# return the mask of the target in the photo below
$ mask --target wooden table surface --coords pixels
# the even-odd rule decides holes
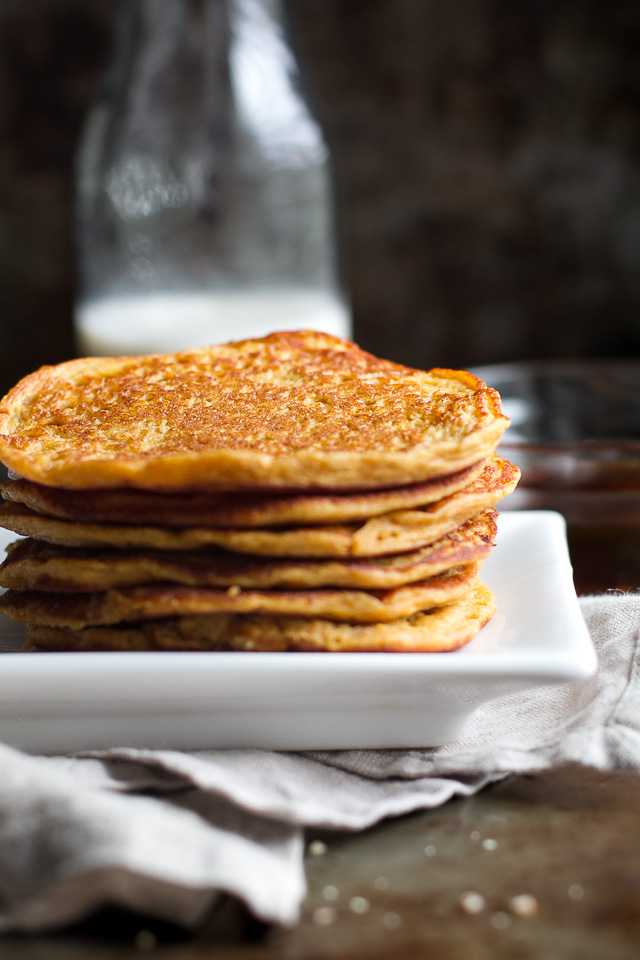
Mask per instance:
[[[0,960],[126,960],[146,953],[168,960],[378,960],[385,958],[448,960],[636,960],[640,955],[640,776],[627,771],[605,774],[576,765],[533,776],[513,776],[471,798],[452,800],[443,807],[395,819],[358,834],[313,834],[308,840],[322,840],[324,853],[307,856],[308,893],[299,924],[293,929],[270,929],[254,921],[234,899],[223,900],[198,932],[190,933],[117,910],[106,910],[76,928],[45,936],[8,936],[0,939]],[[582,528],[568,531],[577,593],[640,589],[640,530]],[[482,894],[482,902],[464,893]]]

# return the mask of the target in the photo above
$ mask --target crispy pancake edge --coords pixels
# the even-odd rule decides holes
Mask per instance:
[[[298,524],[347,522],[432,503],[462,489],[481,474],[486,465],[485,460],[455,473],[403,487],[364,492],[311,494],[203,493],[199,492],[166,494],[128,488],[77,490],[45,486],[24,480],[10,480],[0,485],[0,493],[5,500],[20,503],[43,515],[76,522],[171,526],[253,527]]]
[[[172,584],[161,584],[109,590],[103,593],[53,593],[9,590],[0,596],[0,612],[15,621],[52,626],[67,626],[78,630],[88,626],[180,616],[220,614],[257,614],[299,616],[351,622],[384,622],[410,616],[420,611],[447,604],[469,592],[478,576],[480,563],[473,563],[452,569],[422,581],[387,590],[372,591],[331,588],[300,590],[219,589],[186,587]]]
[[[439,652],[452,651],[468,643],[493,616],[496,608],[495,595],[479,580],[474,588],[454,603],[411,617],[384,624],[353,625],[318,619],[237,615],[228,615],[178,618],[112,627],[92,627],[79,631],[63,628],[29,625],[27,629],[27,647],[43,650],[73,651],[92,650],[125,651],[141,650],[206,651],[227,650],[259,652]]]
[[[387,589],[433,576],[451,567],[485,559],[495,546],[497,512],[489,508],[432,544],[414,551],[378,558],[307,560],[296,558],[263,558],[208,550],[180,553],[156,551],[124,551],[57,547],[31,538],[9,545],[7,557],[0,566],[0,586],[9,589],[78,592],[96,592],[118,587],[167,582],[190,586],[306,589],[331,586],[364,589]]]
[[[210,528],[177,529],[88,524],[77,524],[41,516],[18,504],[7,502],[0,504],[0,526],[22,535],[56,544],[76,546],[113,546],[119,549],[148,548],[167,550],[190,550],[213,544],[237,553],[267,556],[328,557],[371,556],[399,553],[432,543],[481,511],[493,506],[514,489],[519,478],[518,468],[499,457],[493,457],[479,478],[462,490],[427,507],[383,515],[358,524],[246,530],[242,529],[225,530]]]

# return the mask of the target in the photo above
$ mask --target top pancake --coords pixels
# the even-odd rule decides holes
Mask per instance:
[[[468,372],[435,369],[425,373],[371,356],[351,342],[311,331],[300,331],[173,354],[122,358],[89,358],[43,368],[22,380],[0,403],[0,459],[19,476],[40,484],[74,489],[128,487],[152,490],[247,490],[369,489],[414,483],[460,470],[490,457],[509,421],[502,413],[499,395]]]

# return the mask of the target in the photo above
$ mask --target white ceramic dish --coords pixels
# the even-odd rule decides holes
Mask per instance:
[[[51,753],[120,746],[197,749],[220,748],[320,749],[430,746],[458,738],[476,707],[491,699],[541,685],[560,683],[592,676],[597,661],[574,591],[562,517],[552,512],[533,511],[501,515],[498,545],[483,567],[483,578],[498,596],[498,613],[470,644],[456,652],[437,654],[104,653],[42,653],[21,651],[24,629],[0,616],[0,740],[30,751]]]

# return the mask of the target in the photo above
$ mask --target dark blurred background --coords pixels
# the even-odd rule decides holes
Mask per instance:
[[[417,366],[463,366],[532,358],[579,356],[640,356],[640,3],[633,0],[318,0],[289,0],[288,7],[318,112],[332,147],[339,185],[344,266],[354,313],[355,339],[373,352]],[[0,10],[0,383],[2,392],[37,366],[73,357],[72,307],[75,285],[73,235],[73,160],[82,119],[95,91],[108,48],[114,0],[3,0]]]

